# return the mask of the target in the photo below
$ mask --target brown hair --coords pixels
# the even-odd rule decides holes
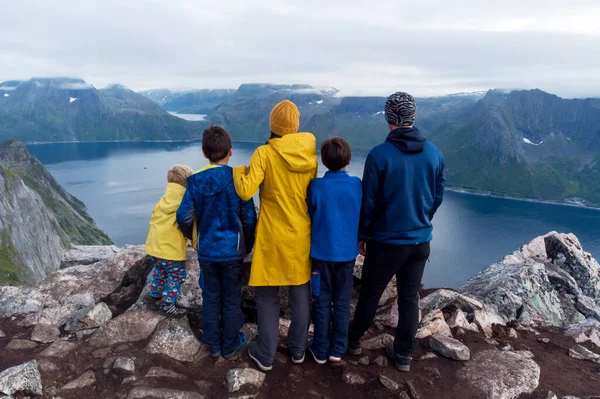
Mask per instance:
[[[338,171],[349,165],[352,157],[351,148],[347,141],[340,137],[332,137],[334,138],[327,139],[322,143],[321,150],[321,156],[323,164],[331,171]]]
[[[185,165],[174,165],[168,172],[167,179],[169,183],[175,183],[180,185],[187,188],[187,178],[195,173],[191,168]]]
[[[206,158],[208,158],[210,162],[217,162],[225,158],[232,148],[232,141],[230,135],[224,128],[214,125],[204,130],[202,140],[202,150]]]

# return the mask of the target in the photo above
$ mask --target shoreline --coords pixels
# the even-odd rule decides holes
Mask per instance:
[[[566,200],[562,201],[534,199],[525,197],[520,197],[491,192],[492,191],[475,190],[459,186],[447,186],[446,190],[455,193],[494,198],[533,203],[562,206],[568,206],[568,207],[600,211],[600,206],[592,206],[582,203],[570,202]],[[58,141],[48,142],[44,141],[38,142],[26,142],[25,145],[39,145],[62,144],[78,144],[119,143],[184,143],[188,144],[201,142],[201,137],[187,140],[109,140],[87,141]],[[252,144],[256,144],[263,145],[264,141],[240,140],[234,140],[234,142]],[[356,153],[362,153],[360,150]]]
[[[444,190],[456,193],[484,197],[503,199],[541,204],[560,206],[564,206],[589,210],[600,211],[600,206],[592,206],[583,204],[564,201],[545,200],[541,200],[524,197],[518,197],[485,191],[473,190],[458,186],[448,186]]]

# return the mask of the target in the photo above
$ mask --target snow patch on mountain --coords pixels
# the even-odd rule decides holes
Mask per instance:
[[[69,100],[70,103],[72,103],[77,100],[78,100],[78,98],[70,97]]]

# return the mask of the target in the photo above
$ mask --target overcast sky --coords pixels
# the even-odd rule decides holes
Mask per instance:
[[[99,88],[111,83],[121,83],[135,90],[155,88],[235,88],[245,82],[298,83],[337,87],[344,95],[385,95],[397,90],[404,90],[420,96],[500,88],[538,88],[566,97],[600,96],[600,0],[508,0],[498,1],[472,0],[368,1],[352,0],[234,0],[189,1],[165,0],[140,1],[104,0],[0,0],[0,80],[25,79],[35,76],[78,76]]]

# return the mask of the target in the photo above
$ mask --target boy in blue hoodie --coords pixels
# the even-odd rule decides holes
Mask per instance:
[[[246,336],[241,330],[245,320],[241,308],[241,293],[243,274],[243,258],[252,251],[257,216],[253,200],[242,201],[235,191],[232,170],[228,163],[232,153],[232,142],[229,133],[221,127],[213,126],[204,131],[202,141],[202,152],[211,163],[188,178],[187,189],[177,213],[177,221],[185,237],[192,238],[194,221],[198,230],[198,256],[201,270],[199,282],[203,297],[203,339],[209,347],[212,357],[222,356],[227,359],[235,358],[246,343]]]
[[[312,221],[311,244],[313,309],[314,337],[309,346],[309,350],[317,364],[325,364],[328,358],[331,363],[341,362],[341,357],[347,349],[351,301],[355,260],[359,252],[358,232],[362,194],[361,179],[349,176],[345,169],[351,162],[351,148],[345,140],[339,137],[334,137],[323,142],[321,149],[322,162],[329,170],[323,177],[311,181],[308,192],[308,207]]]

